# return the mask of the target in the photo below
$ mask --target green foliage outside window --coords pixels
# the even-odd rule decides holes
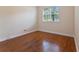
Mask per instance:
[[[54,7],[49,7],[44,9],[44,13],[43,16],[45,21],[52,21],[59,20],[59,7],[53,6]]]

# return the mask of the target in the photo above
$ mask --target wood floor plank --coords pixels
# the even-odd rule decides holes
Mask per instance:
[[[74,38],[60,35],[48,33],[39,31],[37,31],[32,33],[31,33],[18,37],[8,40],[1,42],[0,43],[0,51],[3,52],[76,52],[76,46],[75,48]]]

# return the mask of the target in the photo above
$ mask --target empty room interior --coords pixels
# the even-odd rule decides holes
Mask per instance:
[[[0,52],[78,52],[79,50],[79,7],[77,6],[0,6]]]

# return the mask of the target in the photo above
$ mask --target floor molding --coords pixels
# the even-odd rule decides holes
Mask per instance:
[[[38,30],[41,31],[51,33],[61,35],[65,36],[74,37],[74,35],[65,34],[57,32],[55,32],[44,30]]]
[[[12,36],[13,35],[10,35],[6,37],[0,38],[0,42],[12,39],[13,38],[14,38],[27,34],[37,31],[35,30],[31,30],[33,31],[29,31],[24,33],[17,34]]]
[[[0,38],[0,42],[11,39],[17,37],[30,33],[37,31],[37,30],[33,30],[31,31],[27,31],[29,32],[17,34],[12,36],[13,35],[6,37]],[[55,32],[53,32],[45,30],[39,30],[40,31],[45,32],[52,33],[65,36],[74,37],[74,36],[66,34]]]
[[[76,51],[79,52],[79,50],[77,40],[76,36],[74,36],[75,45],[76,47]]]

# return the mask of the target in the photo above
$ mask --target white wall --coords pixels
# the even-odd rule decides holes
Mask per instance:
[[[75,39],[77,50],[78,52],[79,50],[79,7],[75,7]]]
[[[28,7],[0,7],[0,41],[3,41],[7,39],[12,38],[16,36],[22,35],[22,34],[31,32],[36,30],[36,7],[30,7],[26,6]],[[24,31],[25,28],[26,31]]]
[[[60,6],[60,22],[55,23],[51,22],[43,22],[42,19],[42,13],[43,9],[47,6],[43,7],[38,7],[38,13],[39,11],[38,15],[39,27],[38,29],[41,31],[44,31],[48,32],[55,33],[63,35],[72,36],[74,35],[74,7],[72,6],[62,6],[64,7]]]

